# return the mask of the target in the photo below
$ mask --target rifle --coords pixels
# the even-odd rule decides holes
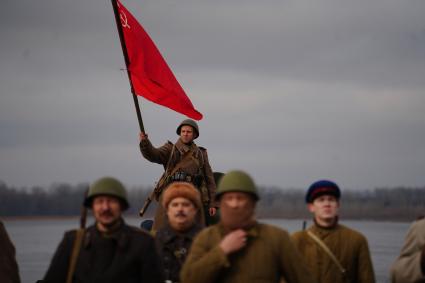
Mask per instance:
[[[87,215],[87,207],[83,204],[80,210],[80,229],[85,229],[86,225]],[[90,188],[87,188],[84,194],[84,202],[88,195],[89,189]]]
[[[84,204],[85,201],[88,195],[89,189],[86,189],[84,196],[83,204],[82,204],[80,212],[80,229],[76,230],[76,234],[75,239],[73,245],[71,256],[68,268],[66,283],[71,283],[73,279],[73,275],[75,270],[79,253],[83,241],[84,233],[85,235],[85,230],[87,215],[87,209]]]
[[[154,189],[147,198],[144,203],[143,207],[140,209],[139,214],[140,217],[143,217],[144,214],[152,201],[155,196],[156,192],[155,189]]]

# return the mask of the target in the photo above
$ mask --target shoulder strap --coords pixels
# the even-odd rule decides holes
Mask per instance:
[[[66,283],[72,283],[73,275],[75,271],[77,260],[81,246],[83,241],[85,230],[86,229],[78,229],[76,232],[76,236],[73,245],[72,253],[71,256],[68,270]]]
[[[165,172],[168,172],[169,170],[170,163],[172,158],[174,154],[175,149],[175,145],[174,143],[168,160],[166,165]]]
[[[346,274],[346,270],[341,264],[332,252],[324,242],[313,233],[311,231],[307,231],[308,236],[314,240],[325,252],[335,264],[338,268],[343,276],[347,275]]]

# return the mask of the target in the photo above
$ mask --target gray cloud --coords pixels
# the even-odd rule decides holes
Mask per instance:
[[[389,185],[424,186],[422,169],[425,165],[425,113],[424,109],[425,37],[424,2],[387,0],[342,2],[334,0],[308,1],[225,1],[163,0],[139,1],[123,1],[150,34],[195,105],[206,117],[200,122],[201,132],[199,144],[206,146],[214,169],[222,171],[235,168],[247,169],[260,183],[267,185],[304,187],[317,178],[332,178],[349,188],[360,188]],[[53,182],[73,182],[90,181],[102,175],[115,175],[128,184],[152,184],[161,172],[161,167],[142,160],[137,147],[138,126],[125,72],[120,70],[124,65],[110,1],[52,1],[6,0],[0,12],[0,35],[3,39],[0,48],[0,132],[0,179],[15,185],[49,184]],[[175,127],[184,116],[140,99],[146,129],[156,145],[175,138]]]

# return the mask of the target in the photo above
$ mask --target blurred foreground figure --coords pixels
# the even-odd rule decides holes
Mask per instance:
[[[126,225],[121,214],[129,207],[125,188],[118,180],[108,177],[100,179],[91,186],[83,205],[92,210],[96,223],[86,229],[75,230],[66,232],[62,241],[57,249],[43,282],[55,283],[74,282],[90,283],[143,282],[162,282],[162,273],[155,247],[154,239],[146,232],[138,228]]]
[[[179,282],[179,274],[182,266],[186,258],[194,237],[200,232],[203,226],[199,224],[199,218],[203,217],[201,213],[202,209],[202,204],[199,191],[192,185],[186,182],[172,182],[164,192],[163,201],[163,206],[166,210],[167,220],[163,228],[158,230],[155,236],[155,240],[164,271],[165,279],[169,282]]]
[[[254,216],[256,203],[259,198],[256,186],[250,176],[241,171],[231,171],[222,177],[218,185],[217,196],[221,212],[220,222],[201,231],[195,239],[181,273],[181,283],[207,283],[211,282],[222,283],[279,282],[283,279],[288,283],[314,282],[311,278],[302,258],[293,245],[287,232],[271,225],[263,224],[256,221]]]
[[[9,237],[5,228],[2,222],[0,220],[0,282],[5,283],[19,283],[20,281],[18,267],[15,256],[15,248]]]
[[[313,214],[314,224],[306,230],[297,232],[292,237],[298,249],[303,255],[316,281],[320,283],[341,283],[345,282],[358,283],[374,283],[375,281],[373,268],[369,250],[367,240],[362,234],[338,223],[338,213],[340,205],[340,197],[341,195],[339,187],[333,182],[325,180],[321,180],[312,184],[309,189],[306,195],[306,201],[309,211]]]
[[[391,279],[393,283],[414,283],[425,282],[425,218],[414,222],[409,229],[407,233],[403,247],[402,247],[400,255],[391,267]]]

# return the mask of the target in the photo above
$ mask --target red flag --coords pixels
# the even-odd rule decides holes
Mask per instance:
[[[153,102],[167,107],[194,119],[199,120],[203,117],[201,113],[196,110],[175,77],[152,40],[143,28],[121,2],[117,0],[119,14],[126,47],[129,60],[128,68],[135,93]]]

